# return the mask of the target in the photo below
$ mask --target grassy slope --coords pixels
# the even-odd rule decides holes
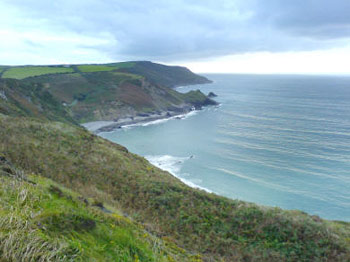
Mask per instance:
[[[116,70],[124,68],[129,68],[134,66],[135,64],[135,62],[119,62],[121,63],[103,64],[98,64],[82,65],[78,65],[77,68],[79,71],[85,73],[90,72],[94,72],[109,71]]]
[[[93,201],[85,198],[58,185],[52,181],[38,176],[31,175],[28,180],[21,172],[11,166],[6,160],[2,159],[0,165],[0,261],[144,261],[197,261],[196,256],[191,256],[179,248],[151,235],[140,225],[121,215],[118,211],[110,210],[103,212],[101,208],[95,205]]]
[[[64,107],[55,99],[53,97],[42,84],[27,83],[22,81],[11,79],[0,79],[0,92],[6,97],[0,97],[0,113],[15,116],[26,116],[72,123],[76,123],[70,116]]]
[[[119,209],[144,225],[147,230],[190,251],[201,253],[204,260],[209,261],[223,259],[227,261],[350,261],[350,228],[348,223],[332,222],[313,217],[299,211],[284,211],[280,209],[263,207],[241,201],[231,200],[188,187],[169,174],[150,165],[145,159],[129,153],[126,149],[89,133],[81,128],[61,123],[24,118],[16,118],[1,116],[0,121],[0,152],[21,168],[47,177],[68,187],[76,189],[86,197],[92,197]]]

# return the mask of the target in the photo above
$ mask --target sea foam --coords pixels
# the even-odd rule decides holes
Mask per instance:
[[[184,163],[192,158],[193,158],[193,156],[187,157],[178,157],[167,155],[149,155],[144,157],[151,163],[157,167],[163,170],[167,171],[177,178],[181,180],[184,183],[191,187],[200,189],[210,193],[212,193],[212,191],[206,188],[202,187],[195,183],[200,183],[201,181],[197,179],[196,181],[191,181],[182,177],[187,175],[185,174],[181,174],[181,169]]]

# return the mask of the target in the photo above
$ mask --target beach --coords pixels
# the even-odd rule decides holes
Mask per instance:
[[[159,113],[153,114],[142,114],[135,116],[129,116],[120,118],[114,121],[96,121],[80,124],[88,130],[97,134],[103,132],[110,132],[121,127],[133,125],[142,124],[159,120],[171,119],[176,118],[180,119],[184,117],[188,114],[197,110],[193,107],[187,107],[180,111],[164,111]]]

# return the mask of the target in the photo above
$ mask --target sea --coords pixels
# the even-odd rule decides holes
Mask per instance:
[[[215,99],[221,105],[207,107],[199,111],[194,111],[180,117],[127,126],[109,133],[99,133],[103,137],[127,147],[130,151],[141,155],[160,168],[168,171],[188,185],[230,198],[253,202],[261,205],[279,207],[285,209],[296,209],[328,219],[350,221],[350,76],[288,75],[251,75],[209,74],[205,77],[214,80],[212,84],[198,85],[176,88],[180,93],[198,89],[205,93],[213,92],[218,95]]]

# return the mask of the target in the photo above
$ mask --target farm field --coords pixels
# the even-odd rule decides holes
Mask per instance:
[[[25,67],[12,67],[8,69],[6,69],[3,73],[2,78],[6,78],[23,79],[29,77],[39,76],[41,75],[52,74],[69,73],[74,72],[72,68],[59,67],[55,67],[43,66],[44,67],[38,66],[29,66]]]

